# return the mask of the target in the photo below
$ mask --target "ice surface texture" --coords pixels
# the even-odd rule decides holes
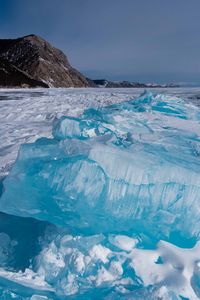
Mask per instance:
[[[88,109],[79,117],[63,117],[54,122],[52,139],[42,138],[31,144],[22,145],[17,160],[8,177],[4,180],[2,196],[0,200],[0,211],[15,216],[35,219],[38,230],[35,239],[41,241],[46,235],[44,227],[53,226],[53,234],[42,245],[40,241],[34,253],[30,252],[15,266],[5,256],[4,251],[0,252],[0,265],[4,268],[0,272],[0,276],[7,280],[13,279],[15,283],[23,282],[23,285],[29,285],[30,278],[35,278],[35,294],[30,292],[32,299],[60,299],[67,295],[76,295],[74,299],[93,299],[98,288],[101,299],[143,299],[148,295],[149,299],[180,299],[179,296],[196,300],[200,294],[200,247],[198,242],[200,233],[200,212],[199,206],[200,184],[200,148],[199,144],[200,132],[200,112],[198,108],[178,98],[148,93],[144,93],[140,98],[98,109]],[[15,253],[17,246],[7,232],[0,236],[3,247]],[[190,250],[179,248],[160,239],[185,247],[196,246]],[[23,279],[16,273],[20,268],[23,272]],[[27,263],[28,256],[33,265]],[[41,289],[46,291],[43,295]]]
[[[62,117],[54,124],[53,131],[54,139],[41,139],[33,144],[27,144],[22,146],[17,160],[10,174],[4,182],[4,192],[0,202],[0,210],[10,214],[26,217],[32,217],[63,226],[69,225],[76,234],[84,233],[91,234],[111,232],[134,232],[151,234],[155,238],[167,238],[171,232],[179,231],[189,237],[198,237],[200,232],[200,221],[199,206],[200,184],[199,136],[200,132],[199,111],[176,98],[172,99],[165,96],[154,96],[150,94],[145,94],[137,100],[126,102],[97,110],[93,109],[86,110],[81,118]]]

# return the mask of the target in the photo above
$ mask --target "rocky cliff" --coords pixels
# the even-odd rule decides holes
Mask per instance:
[[[0,87],[5,87],[9,88],[16,87],[28,87],[26,88],[33,87],[42,87],[47,88],[48,86],[47,84],[41,81],[37,80],[34,79],[25,72],[19,69],[7,60],[5,59],[0,58]]]
[[[22,75],[19,71],[23,72],[24,76],[37,82],[38,86],[57,87],[85,87],[89,86],[87,79],[79,72],[71,66],[65,54],[60,50],[52,46],[46,41],[40,37],[35,35],[30,35],[15,39],[0,39],[0,57],[4,63],[4,70],[7,61],[8,67],[16,67],[17,69],[10,68],[10,72],[14,71],[15,74],[11,75],[17,80],[10,81],[4,77],[2,71],[0,86],[2,86],[6,80],[8,86],[12,85],[12,82],[20,85],[27,84],[22,79],[18,80],[17,77],[17,73]]]

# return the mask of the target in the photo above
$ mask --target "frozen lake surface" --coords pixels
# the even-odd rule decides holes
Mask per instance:
[[[172,89],[152,89],[144,93],[143,89],[68,89],[0,90],[0,99],[1,121],[0,128],[1,139],[0,152],[1,181],[0,192],[0,300],[26,300],[103,299],[110,300],[123,299],[178,300],[185,299],[194,300],[200,298],[200,211],[199,207],[200,183],[200,88],[174,88]]]
[[[132,89],[97,89],[93,88],[87,89],[76,89],[16,89],[6,90],[0,89],[0,110],[1,114],[0,123],[0,135],[1,139],[0,150],[0,176],[4,176],[8,173],[10,166],[16,158],[20,144],[33,142],[40,137],[50,137],[53,120],[64,115],[77,116],[81,114],[85,108],[92,107],[96,108],[133,99],[140,95],[145,90],[140,88]],[[149,89],[156,93],[175,95],[198,104],[200,101],[200,88],[172,88],[170,89]]]

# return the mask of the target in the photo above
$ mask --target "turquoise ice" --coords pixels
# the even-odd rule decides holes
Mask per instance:
[[[19,216],[30,217],[48,221],[57,225],[68,226],[77,234],[84,233],[92,234],[110,232],[145,232],[155,237],[164,238],[175,232],[179,232],[189,237],[198,237],[200,230],[199,197],[200,193],[199,158],[199,135],[200,131],[199,112],[196,108],[186,104],[180,99],[145,94],[138,99],[97,110],[89,109],[79,118],[64,117],[55,122],[53,129],[53,139],[41,139],[32,144],[27,144],[22,146],[16,162],[10,174],[5,180],[4,185],[5,190],[0,202],[0,211]]]
[[[196,300],[200,294],[199,246],[200,224],[200,210],[199,206],[200,184],[200,112],[197,107],[178,98],[174,97],[144,93],[140,98],[99,109],[88,109],[79,118],[63,117],[54,122],[51,139],[43,138],[31,144],[22,145],[16,161],[8,177],[4,180],[3,191],[0,201],[0,211],[23,220],[34,220],[36,228],[43,228],[36,233],[45,240],[44,244],[40,243],[35,253],[30,252],[30,266],[24,262],[23,272],[30,272],[24,276],[40,278],[45,292],[38,292],[37,284],[31,300],[39,299],[61,299],[66,295],[75,295],[76,299],[92,299],[98,288],[104,299],[130,299],[142,299],[148,295],[155,298],[164,295],[168,299],[180,299],[179,296]],[[9,269],[10,264],[0,252],[0,264],[7,270],[6,274],[0,272],[0,276],[10,279],[13,275],[16,283],[21,280],[16,277],[16,265]],[[14,243],[9,235],[2,237],[5,247],[13,249],[9,245]],[[53,228],[49,239],[45,238],[45,228]],[[183,248],[196,246],[189,250]],[[146,270],[152,270],[155,276]],[[176,279],[170,281],[169,276]]]

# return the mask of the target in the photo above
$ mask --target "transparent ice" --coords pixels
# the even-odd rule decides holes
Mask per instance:
[[[179,299],[198,299],[200,295],[200,210],[199,206],[200,184],[200,111],[197,107],[174,96],[154,95],[150,93],[145,93],[137,99],[96,109],[92,108],[85,110],[80,117],[62,117],[54,122],[52,133],[54,138],[42,138],[31,144],[25,144],[21,146],[17,159],[9,175],[5,178],[0,203],[0,211],[6,214],[0,220],[4,229],[0,235],[0,286],[6,286],[10,289],[2,288],[2,299],[10,299],[12,293],[18,299],[40,300],[45,299],[94,299],[98,294],[101,299]],[[12,231],[7,225],[11,223]]]

